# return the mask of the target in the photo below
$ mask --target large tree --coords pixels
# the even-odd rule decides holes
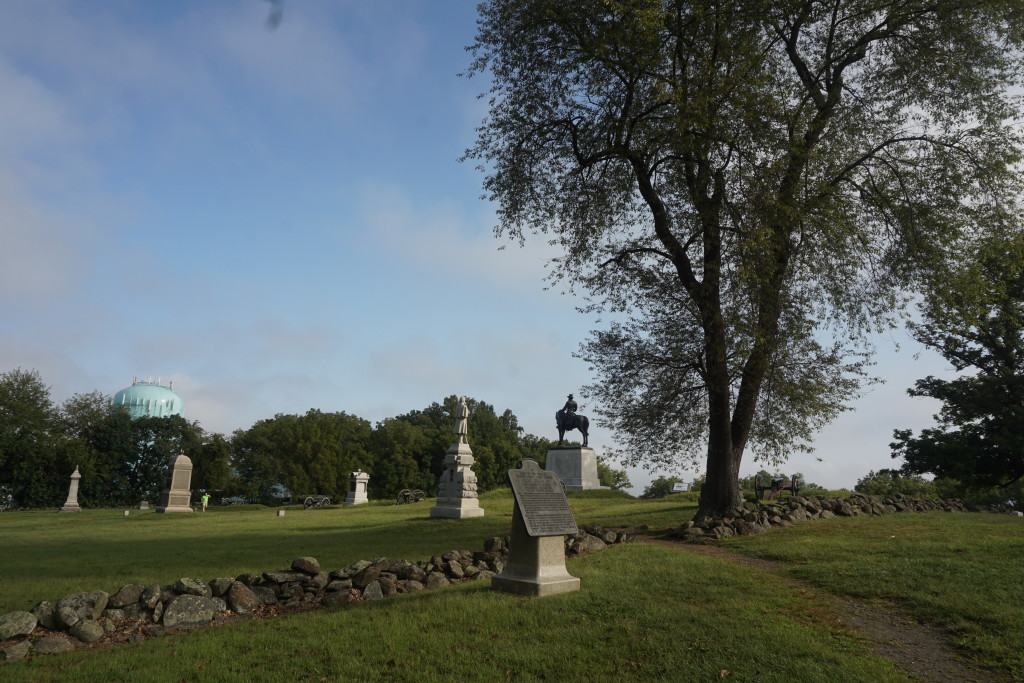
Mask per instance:
[[[904,471],[954,479],[971,486],[1009,485],[1024,478],[1024,238],[985,240],[946,276],[951,286],[925,299],[922,322],[911,327],[915,338],[939,352],[959,374],[949,380],[929,376],[916,382],[909,395],[934,398],[942,402],[936,426],[913,436],[911,430],[896,430],[892,456],[905,458]]]
[[[906,293],[931,281],[933,268],[978,231],[1004,219],[1020,142],[1007,122],[1018,114],[1006,91],[1019,77],[1024,12],[1021,1],[907,0],[488,0],[482,4],[471,74],[490,75],[489,112],[467,157],[478,161],[486,174],[484,189],[498,204],[497,234],[515,239],[538,233],[559,248],[549,276],[583,298],[582,310],[612,312],[612,326],[594,334],[580,351],[601,380],[588,389],[605,423],[614,428],[625,460],[656,465],[706,456],[706,476],[697,517],[716,514],[740,502],[739,467],[747,448],[771,462],[807,445],[812,434],[856,396],[863,380],[870,333],[889,326],[904,308]]]

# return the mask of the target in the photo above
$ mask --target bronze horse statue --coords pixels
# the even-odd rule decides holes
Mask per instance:
[[[572,413],[567,415],[565,410],[563,409],[556,412],[556,422],[559,435],[559,440],[558,445],[561,446],[563,442],[565,432],[577,429],[581,432],[583,439],[583,446],[588,447],[588,439],[589,419],[585,416]]]

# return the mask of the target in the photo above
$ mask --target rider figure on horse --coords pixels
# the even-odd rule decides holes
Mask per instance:
[[[577,404],[571,393],[567,396],[567,400],[562,410],[562,414],[563,424],[570,423],[575,415],[578,408]]]
[[[578,405],[570,393],[562,409],[556,412],[556,425],[559,432],[559,441],[558,445],[561,446],[564,438],[564,432],[576,429],[580,431],[583,438],[583,445],[587,447],[589,422],[588,417],[577,415]]]

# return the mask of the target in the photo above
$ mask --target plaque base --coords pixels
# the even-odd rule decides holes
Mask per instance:
[[[555,472],[564,484],[566,490],[578,490],[607,489],[611,487],[601,486],[597,471],[597,460],[595,451],[587,447],[563,447],[549,450],[546,457],[545,470]]]
[[[509,560],[501,574],[492,578],[491,583],[492,589],[520,595],[539,597],[580,590],[580,579],[569,574],[565,566],[565,553],[564,536],[549,536],[535,537],[529,536],[517,501],[514,507],[511,531]]]
[[[484,509],[478,506],[472,507],[453,507],[437,505],[431,508],[430,513],[430,517],[459,519],[463,518],[482,517],[485,513]]]

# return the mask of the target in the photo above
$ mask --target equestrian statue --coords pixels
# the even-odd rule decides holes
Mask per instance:
[[[568,394],[568,399],[562,409],[556,412],[556,423],[559,435],[559,440],[558,445],[561,446],[563,442],[565,432],[577,429],[581,432],[583,439],[583,447],[588,446],[588,437],[589,421],[587,417],[576,413],[577,408],[577,404],[572,394]]]

